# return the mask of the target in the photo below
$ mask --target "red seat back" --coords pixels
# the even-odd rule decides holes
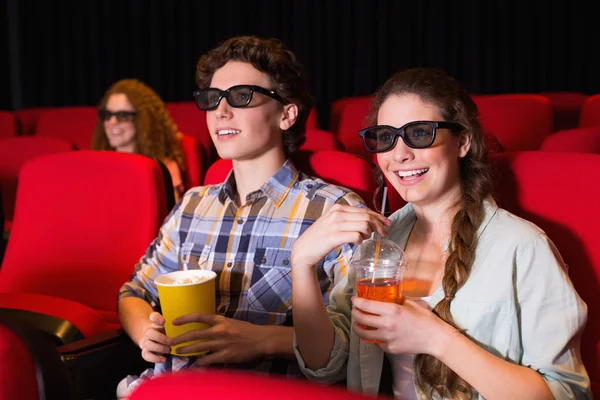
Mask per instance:
[[[343,109],[350,103],[361,102],[367,103],[367,108],[373,98],[370,96],[357,96],[355,97],[351,97],[343,98],[336,100],[331,103],[329,121],[328,130],[332,132],[337,135],[339,131],[339,124]]]
[[[28,161],[38,157],[50,154],[70,151],[73,150],[72,144],[63,140],[54,138],[32,137],[14,137],[8,138],[0,139],[0,185],[2,188],[2,202],[5,217],[9,224],[13,217],[16,198],[17,185],[19,173],[23,165]]]
[[[31,326],[0,314],[0,400],[31,400],[58,399],[71,400],[73,396],[66,369],[60,358],[55,345],[50,338],[35,330]]]
[[[505,151],[539,150],[544,138],[553,131],[553,120],[552,107],[548,98],[542,95],[526,94],[500,94],[494,95],[472,96],[478,107],[480,119],[483,129],[497,138]]]
[[[596,94],[587,98],[582,107],[579,123],[578,127],[585,127],[600,126],[600,94]]]
[[[205,168],[202,148],[200,143],[193,137],[184,134],[181,139],[181,145],[184,157],[186,171],[184,172],[185,176],[184,180],[189,190],[189,188],[201,185],[204,178],[204,174]]]
[[[337,139],[333,133],[323,130],[314,128],[312,129],[306,129],[306,139],[305,143],[301,146],[300,150],[305,151],[335,150],[339,151],[343,151],[343,147]]]
[[[543,92],[542,95],[547,96],[553,109],[554,123],[554,131],[556,131],[577,128],[578,126],[581,110],[588,96],[586,94],[577,92]]]
[[[167,109],[181,132],[185,135],[193,137],[199,142],[204,154],[202,154],[209,166],[216,157],[216,151],[210,137],[206,120],[206,111],[202,111],[198,109],[195,102],[170,102],[166,103]]]
[[[496,197],[500,206],[534,223],[544,230],[555,244],[569,267],[569,274],[577,291],[588,306],[588,320],[583,336],[581,351],[584,363],[592,381],[600,384],[600,237],[597,230],[600,225],[600,186],[596,184],[600,179],[600,154],[534,152],[501,153],[491,157],[496,175]]]
[[[83,106],[81,107],[65,107],[43,110],[40,114],[35,133],[36,136],[57,138],[69,141],[79,149],[90,149],[92,140],[98,117],[96,107]]]
[[[243,399],[254,400],[278,400],[282,399],[291,400],[357,400],[370,398],[357,393],[352,393],[341,387],[326,386],[298,379],[287,379],[283,377],[269,376],[226,370],[210,370],[202,372],[192,371],[187,371],[174,374],[166,374],[142,383],[130,396],[130,400],[162,400],[166,398],[213,398],[223,400]]]
[[[35,133],[38,121],[43,110],[47,110],[52,108],[36,107],[13,111],[13,115],[14,114],[19,126],[21,135],[32,135]]]
[[[0,111],[0,138],[8,138],[13,137],[17,135],[17,126],[15,116],[10,112],[4,111]]]
[[[305,127],[307,128],[305,129],[318,129],[319,125],[318,120],[318,116],[317,111],[315,107],[313,107],[310,112],[307,119]]]
[[[369,206],[373,208],[373,197],[377,187],[372,167],[367,161],[355,155],[337,151],[326,151],[306,152],[302,151],[293,155],[292,159],[297,169],[311,176],[318,177],[326,182],[348,188],[361,196]],[[205,185],[222,183],[232,168],[232,161],[220,159],[209,167],[206,176]]]
[[[547,136],[542,144],[541,151],[564,152],[595,153],[600,155],[600,126],[595,127],[578,128],[560,131]]]
[[[346,101],[340,113],[338,128],[336,135],[338,139],[344,147],[345,151],[371,159],[371,154],[367,152],[364,147],[362,139],[358,135],[359,130],[367,126],[366,119],[370,109],[371,97],[357,97]]]
[[[158,232],[159,227],[166,215],[166,197],[162,171],[155,161],[140,155],[103,151],[79,151],[40,157],[26,164],[21,171],[14,220],[0,275],[0,292],[32,293],[65,298],[85,305],[101,312],[110,324],[119,324],[116,312],[116,298],[119,288],[131,276],[134,267]]]
[[[36,366],[32,355],[26,344],[15,331],[0,323],[0,360],[1,358],[0,367],[0,400],[11,400],[15,399],[30,400],[40,400],[40,396],[36,373]]]

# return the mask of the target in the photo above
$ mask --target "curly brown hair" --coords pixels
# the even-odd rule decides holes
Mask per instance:
[[[133,106],[136,112],[136,116],[134,121],[136,134],[136,152],[161,161],[168,159],[174,160],[182,173],[185,169],[184,159],[180,141],[181,137],[177,127],[160,96],[152,89],[137,79],[122,79],[111,86],[106,92],[98,105],[98,109],[104,109],[110,96],[114,94],[124,94]],[[114,150],[109,144],[102,119],[98,118],[92,141],[92,150]]]
[[[296,152],[305,141],[305,131],[307,119],[313,105],[313,99],[305,70],[297,60],[293,52],[277,39],[264,39],[254,36],[242,36],[228,39],[201,57],[197,63],[196,82],[199,88],[209,88],[214,72],[230,61],[239,61],[249,63],[259,71],[268,75],[274,90],[283,100],[283,104],[296,104],[298,108],[298,116],[293,126],[283,132],[283,140],[284,150],[287,155]]]
[[[466,134],[471,136],[471,146],[467,154],[460,162],[460,182],[462,195],[459,209],[452,221],[450,243],[442,281],[442,287],[446,296],[433,308],[434,313],[446,322],[458,329],[450,311],[450,305],[456,293],[465,283],[469,277],[476,248],[477,230],[482,222],[484,215],[483,201],[492,193],[492,182],[486,156],[483,131],[478,118],[478,109],[469,94],[457,81],[442,70],[434,68],[414,68],[395,74],[375,94],[369,117],[370,121],[374,121],[381,106],[387,98],[394,95],[411,94],[419,96],[424,102],[435,105],[440,109],[444,120],[458,122],[465,128],[460,132],[454,132],[455,135]],[[416,384],[431,399],[434,393],[446,398],[470,399],[474,395],[471,386],[447,366],[431,355],[420,354],[415,357],[414,366]]]

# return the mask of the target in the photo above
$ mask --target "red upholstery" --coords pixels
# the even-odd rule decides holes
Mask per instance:
[[[16,196],[18,176],[22,166],[28,161],[43,155],[71,151],[74,147],[68,142],[60,139],[35,137],[15,137],[0,139],[0,185],[2,188],[2,204],[4,208],[4,213],[6,221],[5,229],[10,231],[10,226],[13,218]]]
[[[166,215],[166,197],[162,171],[155,161],[140,155],[103,151],[80,151],[47,156],[28,162],[21,171],[14,221],[0,276],[0,293],[32,293],[59,297],[83,304],[102,313],[110,327],[119,327],[116,312],[116,298],[119,287],[131,276],[135,265],[157,233],[159,227]]]
[[[525,152],[515,154],[501,153],[493,157],[494,167],[498,177],[496,195],[499,205],[521,217],[531,221],[543,229],[554,242],[566,262],[570,266],[569,274],[577,291],[588,306],[588,320],[584,333],[581,348],[583,360],[592,381],[600,384],[600,237],[597,230],[600,225],[600,186],[596,184],[600,178],[600,155],[592,154],[569,153]]]
[[[79,149],[90,149],[93,135],[97,120],[97,111],[95,107],[83,106],[85,107],[67,107],[47,109],[41,112],[36,128],[35,136],[58,138],[66,140],[72,143]]]
[[[36,127],[40,117],[40,114],[44,111],[52,108],[34,107],[36,108],[29,108],[18,110],[13,112],[18,123],[20,128],[20,133],[23,135],[32,135],[35,133]]]
[[[545,96],[549,99],[553,109],[554,123],[554,131],[576,128],[578,124],[582,107],[588,97],[586,94],[577,92],[545,92],[539,93]]]
[[[208,166],[216,157],[216,151],[209,133],[206,121],[206,112],[199,110],[194,102],[170,102],[165,104],[173,119],[181,132],[185,135],[193,137],[199,142],[202,149]]]
[[[0,323],[0,366],[0,400],[12,400],[16,399],[25,400],[39,400],[39,388],[37,382],[35,362],[27,346],[17,333]]]
[[[353,99],[347,99],[341,112],[338,127],[336,134],[338,139],[342,144],[347,152],[360,155],[369,158],[372,156],[365,149],[362,140],[358,134],[358,130],[367,126],[366,118],[368,115],[371,101],[371,97],[358,97]]]
[[[313,107],[310,112],[307,119],[306,125],[306,129],[318,129],[319,124],[318,121],[318,116],[317,111],[315,107]]]
[[[110,330],[101,313],[82,304],[69,300],[57,297],[28,293],[0,293],[0,309],[13,309],[17,310],[30,311],[45,315],[50,315],[71,322],[81,333],[85,337],[90,337],[97,334],[109,332]]]
[[[315,129],[306,129],[306,140],[300,149],[304,151],[308,151],[331,150],[343,151],[343,147],[337,139],[333,133],[327,131],[314,128]]]
[[[324,386],[304,380],[245,373],[228,370],[210,370],[201,372],[189,371],[160,376],[146,381],[133,392],[129,400],[162,400],[166,398],[181,399],[200,398],[226,400],[240,399],[253,400],[355,400],[371,398],[357,393],[352,393],[341,387]]]
[[[37,331],[30,325],[4,315],[0,315],[0,400],[39,400],[50,399],[73,400],[73,393],[67,370],[61,360],[55,345],[50,338]]]
[[[371,165],[366,161],[355,155],[337,151],[327,151],[307,152],[301,151],[294,155],[292,158],[297,169],[311,176],[320,178],[326,182],[345,187],[350,189],[362,197],[369,206],[372,206],[372,199],[377,187]],[[205,185],[222,183],[233,166],[231,160],[220,159],[210,166],[207,172],[205,180]]]
[[[4,111],[0,111],[0,138],[6,138],[13,137],[17,135],[17,129],[16,120],[14,116],[11,112]]]
[[[328,127],[329,131],[337,135],[339,132],[339,124],[342,112],[346,105],[352,103],[365,103],[367,107],[363,107],[368,113],[368,108],[372,98],[371,96],[358,96],[352,97],[343,98],[333,101],[331,105],[330,112],[329,123]]]
[[[548,98],[542,95],[526,94],[501,94],[497,95],[472,96],[479,109],[480,120],[484,129],[496,137],[502,145],[505,151],[538,150],[544,138],[553,131],[553,120],[552,107]]]
[[[181,144],[186,168],[184,181],[189,188],[201,185],[204,178],[205,164],[204,166],[203,152],[200,143],[193,137],[184,134],[181,139]]]
[[[595,127],[578,128],[560,131],[547,136],[542,144],[541,151],[566,152],[595,153],[600,155],[600,126]]]
[[[600,94],[596,94],[587,98],[582,107],[579,122],[579,127],[585,127],[600,126]]]

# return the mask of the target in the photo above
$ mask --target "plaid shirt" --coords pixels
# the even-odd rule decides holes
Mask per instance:
[[[230,173],[224,184],[194,188],[188,191],[166,219],[158,235],[138,264],[132,277],[120,290],[119,299],[131,296],[146,299],[155,309],[159,309],[159,301],[154,279],[161,274],[183,269],[207,269],[217,272],[217,314],[262,325],[292,326],[291,250],[296,239],[335,203],[365,207],[360,197],[347,189],[332,185],[298,172],[289,159],[260,189],[247,195],[245,206],[237,208],[233,200],[236,192],[234,175]],[[327,305],[330,289],[346,275],[353,249],[353,245],[343,245],[330,253],[316,268],[324,299]],[[268,372],[300,375],[295,362],[279,362],[260,360],[250,365],[239,366]],[[183,359],[183,364],[171,359],[172,365],[162,366],[164,370],[184,368],[191,365],[187,357],[173,357]]]

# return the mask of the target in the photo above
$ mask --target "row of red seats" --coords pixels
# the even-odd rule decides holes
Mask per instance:
[[[539,150],[547,136],[557,130],[600,126],[600,113],[596,112],[600,105],[600,95],[589,96],[579,93],[551,93],[547,94],[524,94],[478,95],[473,96],[480,109],[482,123],[489,135],[492,150],[501,148],[507,151]],[[22,132],[39,136],[62,138],[71,142],[79,149],[89,149],[92,133],[97,120],[95,107],[64,107],[54,108],[21,110],[14,113],[0,113],[0,135],[14,135],[18,119],[23,127]],[[328,133],[318,129],[316,110],[312,110],[307,125],[309,131],[305,150],[340,149],[368,157],[356,132],[365,125],[365,118],[369,111],[370,96],[337,99],[332,105]],[[206,163],[200,170],[191,167],[194,175],[201,176],[203,172],[217,157],[206,126],[204,112],[197,110],[193,102],[167,103],[168,108],[187,140],[183,147],[201,153]],[[192,178],[191,183],[199,183]],[[197,144],[190,141],[196,138]],[[3,119],[6,126],[2,127]]]
[[[167,211],[164,183],[157,163],[142,156],[109,152],[72,151],[40,157],[27,163],[21,170],[13,226],[0,273],[0,310],[11,310],[13,316],[21,311],[30,319],[37,315],[47,331],[58,325],[61,330],[54,332],[61,352],[73,360],[81,352],[109,348],[93,340],[121,337],[115,304],[116,293],[121,284],[129,278],[134,265],[155,235]],[[491,157],[497,178],[496,198],[501,206],[536,223],[554,240],[565,260],[571,266],[570,274],[576,288],[589,307],[589,318],[582,344],[583,359],[592,380],[600,384],[600,312],[598,295],[600,287],[600,237],[595,233],[600,220],[600,187],[593,184],[600,176],[600,155],[593,154],[537,152],[497,153]],[[310,174],[355,190],[368,201],[376,186],[370,164],[362,158],[342,151],[300,153],[295,160],[299,168]],[[212,165],[207,175],[209,181],[221,183],[231,167],[226,160]],[[115,374],[110,379],[103,377],[102,383],[109,386],[121,377],[117,369],[110,368],[102,372]],[[80,339],[91,341],[84,346],[76,346]],[[586,173],[573,173],[573,166]],[[94,385],[79,385],[86,387],[89,391]],[[79,375],[86,369],[77,368]]]

